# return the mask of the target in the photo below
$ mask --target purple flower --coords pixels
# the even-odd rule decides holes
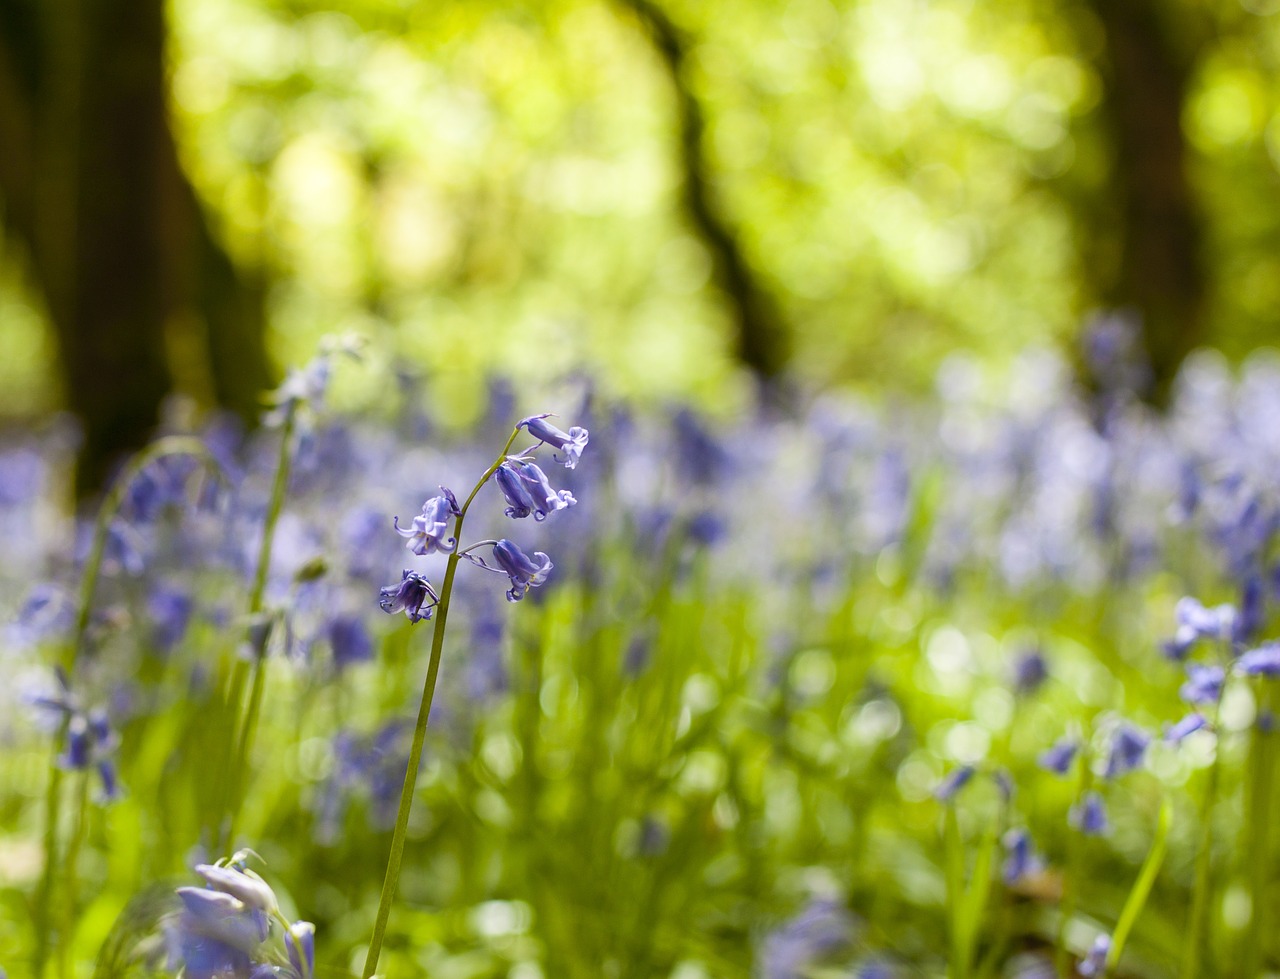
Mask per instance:
[[[535,501],[528,488],[510,461],[503,461],[493,476],[508,505],[505,510],[506,516],[516,519],[527,517],[535,508]]]
[[[567,490],[558,491],[551,487],[547,476],[535,463],[525,460],[511,460],[510,462],[524,485],[533,504],[532,508],[535,520],[541,521],[550,514],[574,505],[576,501],[571,492]]]
[[[1188,596],[1178,600],[1175,611],[1177,628],[1173,637],[1164,644],[1165,653],[1172,659],[1182,659],[1200,639],[1229,640],[1234,636],[1237,613],[1235,607],[1227,603],[1208,609],[1196,599]]]
[[[1042,768],[1059,775],[1066,775],[1079,749],[1078,743],[1072,737],[1064,737],[1040,755],[1037,762]]]
[[[1237,671],[1247,676],[1261,676],[1272,677],[1280,675],[1280,642],[1272,641],[1244,653],[1237,662]]]
[[[277,900],[270,886],[258,875],[252,871],[233,866],[198,864],[195,868],[196,873],[204,878],[208,887],[231,896],[247,907],[271,914],[278,910]]]
[[[502,538],[493,545],[493,558],[501,570],[509,576],[512,586],[507,593],[507,600],[513,602],[521,600],[528,588],[541,585],[546,579],[548,573],[554,568],[548,555],[542,552],[535,552],[532,558],[527,555],[511,541]]]
[[[327,630],[335,666],[340,670],[355,663],[373,659],[373,644],[367,628],[361,618],[348,615],[337,615],[329,621]]]
[[[1106,833],[1109,827],[1105,806],[1101,797],[1095,790],[1086,794],[1078,805],[1073,807],[1070,814],[1070,823],[1086,835],[1102,835]]]
[[[1146,733],[1127,723],[1121,723],[1114,733],[1105,771],[1105,777],[1114,778],[1127,774],[1140,766],[1150,739]]]
[[[1079,975],[1088,979],[1101,976],[1106,972],[1107,958],[1110,952],[1112,943],[1109,935],[1103,934],[1096,938],[1090,950],[1078,966],[1077,971]]]
[[[424,501],[421,515],[414,518],[409,529],[400,529],[397,516],[393,522],[396,532],[401,536],[409,539],[406,547],[419,556],[435,552],[450,553],[456,546],[456,538],[447,537],[449,520],[461,512],[453,492],[441,486],[442,495]]]
[[[1197,712],[1192,712],[1173,725],[1166,727],[1164,737],[1165,742],[1172,744],[1178,744],[1191,734],[1206,727],[1208,723],[1205,717]]]
[[[545,421],[552,413],[544,413],[524,418],[517,424],[517,428],[525,428],[531,436],[564,452],[564,457],[553,457],[566,468],[575,469],[582,452],[588,443],[588,430],[580,427],[571,427],[567,433],[562,431]]]
[[[843,950],[851,944],[856,923],[855,919],[838,901],[827,898],[814,898],[793,918],[765,938],[760,954],[762,979],[800,979],[808,974],[813,965],[825,958]]]
[[[1234,642],[1243,644],[1252,641],[1262,627],[1265,619],[1265,595],[1262,577],[1255,572],[1248,575],[1242,588],[1239,612],[1234,622],[1232,638]]]
[[[385,586],[380,592],[379,604],[382,611],[392,614],[403,610],[412,623],[431,618],[432,607],[439,600],[427,578],[407,568],[403,572],[401,584]]]
[[[974,766],[966,765],[953,770],[935,789],[933,795],[937,801],[945,803],[952,801],[959,791],[967,785],[975,773]]]
[[[162,652],[169,652],[181,641],[187,630],[194,607],[193,597],[183,591],[160,584],[152,592],[147,601],[147,612],[152,624],[151,636],[155,647]]]
[[[1024,696],[1034,694],[1048,679],[1047,663],[1038,649],[1031,649],[1026,651],[1017,658],[1014,665],[1014,688],[1017,693]]]
[[[1222,667],[1192,663],[1188,663],[1187,668],[1188,679],[1181,687],[1179,693],[1180,698],[1190,705],[1211,705],[1217,703],[1220,698],[1225,677],[1225,672]]]
[[[1035,853],[1029,833],[1025,829],[1014,828],[1004,834],[1003,843],[1007,854],[1003,869],[1003,878],[1006,886],[1013,886],[1029,876],[1039,872],[1042,868],[1041,862]]]
[[[293,923],[285,934],[285,941],[290,961],[295,970],[303,977],[314,977],[314,945],[315,925],[309,922],[299,921]]]

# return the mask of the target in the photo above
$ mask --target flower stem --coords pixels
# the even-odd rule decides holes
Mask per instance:
[[[265,518],[248,608],[251,629],[263,609],[275,532],[286,494],[291,464],[298,401],[290,401],[287,405],[283,422],[276,472]],[[249,758],[260,712],[265,682],[265,667],[266,653],[265,644],[252,650],[250,695],[236,741],[234,760],[229,778],[225,845],[221,850],[230,850],[234,843],[235,827],[242,805]],[[234,699],[229,701],[230,710],[237,713],[245,679],[245,667],[243,659],[237,663],[232,689]]]
[[[371,979],[376,970],[401,869],[409,819],[441,657],[454,579],[459,561],[459,549],[449,555],[437,605],[428,667],[394,827],[392,841],[376,919],[361,979]],[[520,431],[516,427],[498,457],[476,484],[460,509],[454,529],[455,536],[460,542],[463,523],[469,507],[482,487],[498,469]]]
[[[122,507],[128,490],[145,468],[162,457],[182,455],[194,456],[225,480],[221,465],[198,438],[187,436],[168,436],[157,440],[133,457],[110,488],[97,514],[93,538],[82,576],[72,637],[62,652],[60,664],[70,682],[85,645],[111,525]],[[44,862],[35,904],[36,934],[33,975],[37,977],[44,975],[51,943],[50,911],[58,853],[58,825],[60,818],[63,772],[57,761],[67,730],[68,719],[63,719],[55,738],[46,795],[44,834]],[[74,875],[74,864],[68,864],[67,871],[69,885]],[[64,943],[70,939],[65,934],[62,938]]]
[[[1262,957],[1265,937],[1271,933],[1265,920],[1266,898],[1271,861],[1270,824],[1272,814],[1270,810],[1274,789],[1274,741],[1268,717],[1274,709],[1274,683],[1264,678],[1258,694],[1259,712],[1250,736],[1248,789],[1250,793],[1247,815],[1246,838],[1242,851],[1250,861],[1249,886],[1251,901],[1251,915],[1248,927],[1245,931],[1242,953],[1242,975],[1254,975],[1259,972],[1258,963]]]
[[[1185,979],[1196,979],[1200,971],[1200,957],[1208,922],[1209,900],[1212,887],[1212,853],[1213,835],[1212,816],[1217,797],[1222,749],[1222,733],[1218,727],[1221,694],[1214,705],[1211,724],[1215,734],[1214,756],[1210,766],[1199,815],[1201,833],[1196,859],[1192,898],[1181,976]]]

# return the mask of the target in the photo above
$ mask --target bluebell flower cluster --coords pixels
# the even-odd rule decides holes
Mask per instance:
[[[241,852],[225,864],[199,864],[194,870],[206,882],[204,887],[187,886],[176,889],[183,908],[166,923],[165,932],[169,970],[180,970],[185,979],[268,979],[313,979],[315,972],[314,926],[308,921],[288,922],[281,914],[276,896],[270,886],[244,864],[246,854]]]
[[[86,709],[72,690],[69,679],[60,666],[54,671],[58,689],[50,696],[32,696],[31,701],[35,707],[50,712],[61,720],[64,733],[63,749],[58,757],[58,764],[66,770],[79,771],[96,770],[100,785],[99,801],[110,802],[120,797],[120,788],[114,758],[119,739],[104,708],[96,707]]]

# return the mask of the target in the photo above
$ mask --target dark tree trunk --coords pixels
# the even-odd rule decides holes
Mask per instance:
[[[1134,308],[1141,314],[1145,347],[1152,367],[1154,400],[1163,402],[1185,356],[1202,340],[1207,275],[1201,252],[1203,224],[1187,174],[1187,151],[1181,120],[1194,52],[1180,50],[1159,0],[1090,0],[1089,5],[1104,29],[1106,92],[1102,108],[1114,153],[1112,185],[1120,233],[1119,261],[1111,281],[1103,285],[1102,298],[1113,306]]]
[[[35,280],[42,291],[57,338],[66,401],[82,422],[85,438],[76,478],[81,495],[100,486],[117,457],[144,444],[155,428],[160,402],[173,387],[168,351],[177,335],[196,333],[216,401],[253,420],[263,388],[269,384],[260,297],[246,286],[212,236],[192,189],[180,167],[166,109],[164,3],[160,0],[0,0],[0,182],[7,228],[26,243]]]
[[[686,212],[712,257],[717,282],[730,302],[736,326],[736,351],[738,358],[760,378],[770,383],[779,377],[789,358],[788,334],[776,303],[745,255],[738,238],[716,204],[703,147],[704,113],[686,78],[687,41],[662,8],[650,0],[618,0],[641,20],[669,71],[677,105]]]

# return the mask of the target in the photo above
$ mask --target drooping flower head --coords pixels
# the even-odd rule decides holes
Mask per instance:
[[[542,552],[535,552],[531,558],[510,540],[502,539],[493,544],[492,556],[499,568],[509,576],[512,588],[507,591],[507,600],[513,602],[521,600],[528,588],[538,586],[544,583],[548,574],[553,568],[553,564],[548,555]]]
[[[1089,951],[1079,964],[1077,970],[1078,974],[1086,979],[1103,975],[1106,969],[1107,958],[1111,949],[1112,942],[1110,935],[1102,934],[1097,937]]]
[[[1039,649],[1033,648],[1023,652],[1015,661],[1013,671],[1014,690],[1020,695],[1029,696],[1035,693],[1048,680],[1048,667],[1043,655]]]
[[[1244,653],[1237,662],[1236,667],[1237,671],[1246,676],[1259,676],[1272,677],[1280,675],[1280,642],[1272,641]]]
[[[529,460],[517,459],[510,461],[533,502],[533,515],[537,521],[543,520],[551,513],[568,508],[577,502],[569,490],[555,490],[550,484],[548,478],[541,468]]]
[[[975,768],[970,765],[965,765],[956,769],[943,779],[935,789],[933,795],[937,801],[945,803],[952,801],[957,794],[970,782],[975,773]]]
[[[100,802],[116,801],[120,792],[113,755],[120,739],[112,727],[107,712],[101,708],[85,709],[71,689],[69,679],[60,666],[54,670],[58,684],[58,690],[53,696],[34,696],[30,701],[35,707],[62,715],[65,719],[64,746],[57,759],[58,765],[67,770],[79,771],[96,770],[101,781]]]
[[[1007,854],[1003,869],[1003,879],[1007,886],[1015,885],[1027,877],[1037,873],[1042,869],[1042,865],[1034,850],[1030,835],[1025,829],[1015,828],[1006,832],[1002,841]]]
[[[557,455],[553,457],[568,470],[575,468],[588,442],[589,433],[584,427],[571,427],[567,434],[545,420],[551,416],[550,412],[527,417],[518,422],[517,427],[526,429],[531,436],[546,444],[551,445],[564,453],[563,457]]]
[[[1164,651],[1171,659],[1183,659],[1195,644],[1202,639],[1217,640],[1230,640],[1234,637],[1237,614],[1235,607],[1229,604],[1224,604],[1208,609],[1195,598],[1188,596],[1179,600],[1175,609],[1177,628],[1173,637],[1164,643]]]
[[[183,908],[166,923],[165,929],[170,968],[191,979],[225,979],[232,976],[308,979],[314,975],[314,925],[301,921],[290,924],[282,917],[274,891],[262,878],[244,865],[245,853],[239,853],[229,863],[199,864],[194,870],[205,880],[205,887],[179,887],[177,893]],[[279,940],[272,941],[273,922],[282,925],[283,949]]]
[[[393,520],[394,528],[399,535],[408,539],[407,548],[417,555],[422,556],[435,552],[448,553],[457,547],[456,539],[448,536],[448,521],[461,513],[455,494],[442,485],[441,494],[424,502],[421,514],[413,519],[411,526],[403,529],[398,526],[398,516]]]
[[[543,584],[548,574],[554,567],[548,555],[542,552],[535,552],[531,558],[509,539],[480,542],[492,545],[492,557],[497,566],[490,565],[483,559],[470,552],[471,548],[463,552],[469,561],[485,570],[508,575],[512,587],[507,593],[508,602],[515,602],[522,599],[528,588]]]
[[[1074,738],[1064,737],[1040,755],[1037,760],[1040,767],[1059,775],[1065,775],[1069,770],[1079,749],[1079,744]]]
[[[1098,836],[1103,835],[1108,831],[1109,823],[1104,803],[1100,795],[1095,791],[1089,791],[1083,798],[1079,804],[1073,807],[1070,814],[1070,823],[1086,835]]]
[[[381,588],[379,602],[381,609],[390,615],[403,610],[412,623],[431,618],[432,610],[438,598],[426,577],[412,570],[404,569],[401,582],[397,585],[391,585]]]
[[[1197,712],[1192,712],[1173,725],[1167,726],[1165,730],[1164,739],[1168,744],[1179,744],[1190,735],[1208,726],[1208,721],[1203,715]]]
[[[1221,696],[1223,684],[1225,680],[1225,672],[1221,666],[1189,663],[1187,669],[1188,680],[1180,687],[1179,696],[1185,702],[1192,705],[1211,705],[1217,703]]]
[[[1128,723],[1121,723],[1114,733],[1105,771],[1106,778],[1115,778],[1131,772],[1140,766],[1151,738],[1146,733]]]

